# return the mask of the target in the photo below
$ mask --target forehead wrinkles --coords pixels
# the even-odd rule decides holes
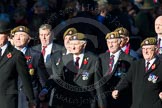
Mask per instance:
[[[108,39],[107,42],[117,42],[119,40],[117,39]]]

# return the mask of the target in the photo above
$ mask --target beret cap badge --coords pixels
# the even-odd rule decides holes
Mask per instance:
[[[18,29],[21,31],[24,29],[21,27]]]
[[[146,41],[145,40],[145,44],[148,44],[150,42]]]
[[[68,34],[72,35],[73,33],[73,31],[71,29]]]
[[[141,46],[148,45],[156,45],[157,43],[157,41],[155,37],[150,37],[146,38],[146,39],[142,41]]]
[[[119,33],[122,33],[122,30],[119,30]]]
[[[74,41],[75,40],[77,39],[77,36],[74,36],[72,37]]]
[[[112,33],[111,38],[114,38],[114,35]]]

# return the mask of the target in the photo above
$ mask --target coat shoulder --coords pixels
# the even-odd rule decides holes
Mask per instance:
[[[30,47],[34,50],[36,50],[40,52],[41,50],[41,44],[39,44],[35,46]]]
[[[95,54],[89,51],[87,51],[86,50],[85,55],[89,56],[93,59],[96,59],[96,61],[99,57]]]
[[[105,56],[109,55],[109,53],[105,52],[103,54],[102,52],[99,56],[99,58],[103,58]]]

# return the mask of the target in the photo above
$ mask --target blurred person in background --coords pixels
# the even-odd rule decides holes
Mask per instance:
[[[37,45],[33,47],[34,49],[42,53],[43,55],[44,61],[47,71],[49,75],[52,75],[51,64],[52,60],[51,62],[51,56],[55,51],[63,49],[62,48],[62,46],[58,44],[56,44],[53,40],[53,36],[54,34],[52,30],[52,26],[48,24],[42,24],[39,28],[39,37],[41,44]]]

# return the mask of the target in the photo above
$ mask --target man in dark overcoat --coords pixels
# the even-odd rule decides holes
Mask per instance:
[[[126,76],[122,78],[120,82],[118,84],[115,89],[112,93],[113,98],[116,99],[117,99],[118,95],[130,84],[132,85],[132,88],[133,100],[131,108],[161,108],[162,106],[162,86],[161,88],[162,80],[162,74],[161,72],[162,68],[162,64],[160,60],[156,54],[157,47],[156,46],[156,38],[152,37],[148,37],[141,43],[142,51],[142,52],[144,59],[143,59],[133,62]],[[120,96],[119,97],[120,99]]]
[[[131,103],[131,90],[129,89],[126,90],[128,91],[122,94],[121,93],[121,98],[122,97],[120,100],[114,101],[112,97],[111,98],[111,93],[114,88],[122,77],[126,74],[131,64],[131,62],[135,59],[129,55],[126,54],[122,51],[120,46],[121,42],[121,38],[118,32],[111,32],[107,34],[105,38],[107,42],[108,50],[104,53],[100,55],[101,64],[102,68],[101,76],[104,77],[101,79],[105,79],[105,83],[103,83],[101,87],[104,91],[100,92],[101,98],[104,100],[106,100],[106,103],[101,103],[100,101],[98,102],[100,107],[108,108],[106,107],[115,108],[121,107],[124,108],[129,108],[129,107]],[[122,95],[126,94],[128,96],[122,96]]]
[[[32,85],[30,79],[29,72],[28,74],[28,69],[24,55],[19,51],[14,48],[8,41],[9,33],[10,35],[9,28],[9,23],[7,22],[2,22],[4,21],[0,22],[0,78],[0,108],[18,108],[18,85],[17,83],[19,75],[22,80],[22,83],[24,87],[24,91],[29,101],[29,108],[35,108],[34,94],[33,92]]]
[[[28,44],[30,41],[31,40],[30,31],[27,27],[23,26],[18,26],[13,29],[12,29],[11,33],[14,45],[16,49],[21,51],[25,56],[29,71],[30,77],[31,75],[31,80],[35,97],[37,102],[37,106],[39,106],[39,102],[38,95],[40,91],[45,85],[45,83],[48,78],[48,72],[47,74],[46,70],[42,54],[38,51],[35,50],[29,46],[28,45]],[[28,102],[24,93],[24,90],[22,82],[20,78],[19,79],[18,83],[19,97],[19,104],[18,108],[28,108]]]
[[[50,85],[46,87],[50,89],[52,85],[54,89],[51,91],[51,95],[50,106],[51,108],[55,107],[56,108],[68,108],[66,107],[73,108],[94,108],[95,106],[95,96],[94,79],[95,74],[100,72],[100,69],[98,57],[90,52],[85,50],[86,44],[85,35],[81,33],[77,33],[73,34],[70,40],[71,54],[63,55],[60,53],[55,52],[52,58],[53,79],[53,83],[49,84]]]

